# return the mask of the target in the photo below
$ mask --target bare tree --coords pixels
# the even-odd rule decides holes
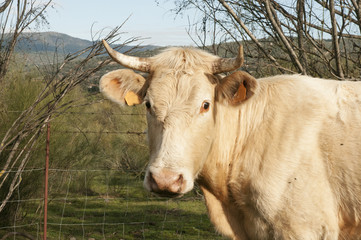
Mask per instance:
[[[66,96],[77,86],[88,79],[106,65],[111,62],[110,58],[93,60],[97,57],[106,53],[101,41],[97,40],[93,40],[93,44],[86,48],[75,53],[67,55],[63,62],[49,63],[42,71],[42,79],[44,82],[44,87],[37,96],[34,102],[18,116],[0,140],[0,194],[0,212],[2,212],[15,191],[20,184],[24,170],[31,159],[31,155],[39,139],[42,135],[46,125],[51,121],[79,103],[74,100],[66,100]],[[115,28],[108,34],[104,38],[108,43],[120,42],[120,30],[124,23]],[[129,38],[120,45],[118,44],[117,49],[140,40],[138,38]],[[56,61],[59,57],[55,57]]]
[[[223,48],[227,48],[226,52],[235,51],[236,47],[231,48],[229,42],[232,41],[238,44],[244,43],[248,60],[247,70],[258,76],[280,73],[299,73],[322,77],[328,77],[340,79],[360,80],[361,68],[361,0],[346,0],[340,1],[328,0],[300,0],[288,1],[266,0],[246,0],[242,1],[226,0],[175,0],[177,14],[184,13],[190,9],[197,9],[201,16],[207,16],[207,22],[196,21],[191,23],[194,28],[196,34],[203,34],[201,45],[205,46],[210,43],[223,43]],[[200,23],[211,26],[216,24],[216,28],[199,28]],[[206,41],[204,36],[209,37]],[[208,32],[201,32],[205,29]],[[224,44],[226,39],[228,44]],[[210,50],[215,50],[212,46]]]
[[[6,73],[17,42],[19,38],[21,33],[25,30],[29,30],[30,26],[35,22],[39,24],[46,23],[45,11],[51,5],[53,0],[48,0],[44,2],[40,2],[37,0],[6,0],[0,7],[0,83],[1,83]]]

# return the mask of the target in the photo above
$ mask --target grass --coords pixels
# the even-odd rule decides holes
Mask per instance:
[[[207,215],[205,205],[201,197],[192,193],[178,199],[164,199],[153,196],[146,192],[142,186],[142,180],[132,174],[116,171],[107,170],[98,172],[91,180],[87,181],[86,188],[80,191],[72,186],[74,173],[69,172],[64,178],[65,182],[61,188],[54,188],[50,193],[50,198],[48,210],[48,239],[87,239],[91,238],[98,239],[212,239],[225,239],[215,233]],[[41,202],[32,202],[21,212],[26,214],[15,223],[18,232],[27,232],[41,240],[42,230],[42,215],[35,211]],[[0,235],[5,234],[7,229],[0,229]],[[87,172],[81,172],[85,180]],[[29,226],[19,227],[26,224],[34,224]],[[82,178],[78,176],[78,181]]]
[[[144,106],[122,108],[105,100],[101,100],[101,95],[89,94],[84,86],[78,85],[63,101],[80,101],[68,112],[55,117],[51,123],[50,152],[50,166],[49,181],[48,239],[198,239],[224,239],[215,233],[214,229],[208,218],[205,206],[201,197],[197,194],[191,193],[182,198],[169,200],[152,196],[143,189],[142,180],[143,171],[148,159],[148,153],[146,137],[143,133],[146,128],[145,111]],[[42,239],[43,229],[43,203],[45,144],[45,134],[43,134],[33,150],[27,167],[28,171],[22,174],[21,182],[4,210],[0,214],[0,237],[12,231],[28,233],[38,239]],[[0,136],[2,137],[23,109],[28,108],[44,85],[38,72],[28,72],[27,67],[16,65],[10,72],[3,89],[0,93]],[[0,167],[5,163],[0,155]],[[6,191],[0,190],[0,196],[6,195]],[[127,134],[128,130],[141,134]],[[25,239],[18,236],[7,239]]]
[[[129,131],[143,132],[146,128],[144,112],[144,106],[129,108],[120,108],[108,101],[82,108],[71,110],[80,114],[64,114],[53,121],[51,126],[50,153],[50,169],[63,169],[50,171],[49,178],[48,239],[187,239],[223,239],[215,231],[208,218],[205,205],[201,197],[193,193],[182,198],[169,200],[155,197],[146,192],[142,185],[142,170],[148,158],[145,135],[111,134],[101,134],[110,131],[120,132]],[[44,136],[33,153],[32,161],[27,167],[41,170],[22,174],[21,184],[11,200],[15,201],[8,205],[11,210],[9,215],[0,214],[0,220],[5,217],[12,216],[0,226],[0,238],[7,233],[14,231],[28,233],[38,239],[42,239],[43,229],[43,186]],[[11,123],[8,118],[13,116],[6,114],[3,120],[7,123]],[[22,108],[17,106],[11,106],[8,110]],[[26,91],[21,87],[20,93]],[[25,239],[18,236],[14,239]],[[72,94],[83,94],[76,92]]]
[[[84,201],[74,200],[66,202],[66,207],[63,218],[59,217],[62,213],[62,209],[53,205],[51,206],[52,216],[48,223],[52,223],[49,229],[49,238],[52,239],[61,236],[61,239],[67,239],[71,237],[82,238],[91,238],[99,239],[103,238],[110,239],[216,239],[213,228],[208,221],[202,201],[198,200],[186,201],[136,200],[104,198],[102,199],[92,197],[87,200],[86,210],[84,208]]]

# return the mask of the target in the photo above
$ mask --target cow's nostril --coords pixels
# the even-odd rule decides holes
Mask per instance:
[[[156,191],[159,190],[158,184],[157,183],[155,179],[154,178],[152,173],[149,173],[148,181],[150,185],[150,189],[151,187],[152,191]]]
[[[183,176],[184,175],[180,174],[178,180],[178,182],[182,183],[183,181]]]
[[[168,170],[167,169],[163,169],[158,173],[154,174],[156,173],[149,172],[148,179],[147,178],[148,184],[149,188],[150,186],[150,191],[166,196],[174,196],[179,195],[181,191],[182,193],[184,182],[184,178],[183,174],[176,173]]]
[[[181,188],[183,184],[183,176],[184,175],[180,174],[176,182],[175,183],[177,186],[178,184],[178,191],[177,189],[178,192],[181,191]]]

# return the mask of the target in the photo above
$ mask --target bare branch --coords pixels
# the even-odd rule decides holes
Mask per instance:
[[[0,5],[0,13],[4,12],[5,10],[10,4],[12,0],[5,0],[5,1],[1,7]]]
[[[307,31],[304,29],[305,17],[305,13],[304,4],[305,6],[304,0],[297,0],[297,6],[296,8],[298,17],[297,20],[297,25],[296,27],[298,39],[298,46],[300,53],[300,59],[301,63],[304,68],[303,70],[303,74],[307,75],[307,56],[304,45],[304,35],[303,33]]]
[[[33,240],[37,239],[35,237],[27,233],[17,232],[8,232],[10,233],[6,233],[1,239],[1,240],[5,240],[12,236],[13,235],[14,237],[18,235],[19,236],[21,236],[27,239]]]
[[[219,0],[219,1],[225,8],[235,21],[239,23],[239,24],[242,28],[252,40],[265,55],[268,58],[275,64],[275,66],[283,72],[284,71],[275,58],[264,49],[258,40],[246,26],[243,22],[236,14],[231,8],[225,1],[226,0]]]
[[[306,73],[301,64],[296,54],[293,50],[288,40],[285,36],[283,32],[280,27],[280,26],[277,22],[277,16],[272,13],[271,9],[272,7],[269,0],[266,0],[265,3],[266,3],[266,7],[267,15],[273,27],[278,34],[278,35],[281,39],[283,43],[286,47],[291,58],[293,62],[299,70],[301,72],[304,74],[306,74]]]
[[[359,0],[351,0],[352,4],[355,9],[355,12],[357,17],[357,21],[359,28],[361,34],[361,1]]]
[[[0,26],[2,27],[2,31],[0,34],[0,76],[0,83],[1,83],[7,72],[8,67],[20,34],[25,30],[29,28],[30,25],[36,21],[43,20],[43,15],[46,10],[51,4],[53,0],[48,0],[44,3],[38,4],[36,0],[30,0],[32,1],[25,0],[9,1],[7,0],[1,7],[1,12],[5,18],[1,18]],[[12,8],[13,2],[16,6],[16,17],[12,18],[13,13]]]
[[[0,155],[3,161],[2,167],[3,173],[0,177],[0,190],[6,193],[0,204],[0,212],[2,211],[18,186],[19,186],[22,172],[31,159],[32,150],[47,123],[58,116],[75,105],[73,100],[65,100],[67,95],[77,86],[86,80],[110,62],[108,59],[100,61],[95,66],[90,62],[96,57],[106,53],[101,41],[94,41],[93,45],[83,50],[67,56],[63,63],[54,65],[47,69],[45,67],[44,78],[45,86],[31,106],[23,111],[10,127],[1,141],[0,146]],[[112,42],[118,40],[120,26],[109,33],[105,38],[107,41]],[[127,39],[126,43],[131,43],[137,40],[137,38]],[[78,62],[79,57],[86,55],[85,58]],[[17,172],[14,174],[9,174],[13,171]]]
[[[330,5],[329,9],[331,18],[332,30],[332,38],[333,48],[335,52],[336,66],[337,71],[337,75],[342,79],[344,79],[344,76],[341,64],[341,57],[338,39],[337,34],[338,36],[337,24],[335,16],[335,11],[334,0],[330,0]]]
[[[281,72],[295,72],[329,78],[346,79],[360,79],[361,67],[360,61],[361,57],[361,1],[357,0],[332,1],[320,0],[296,0],[292,2],[273,0],[239,1],[232,0],[176,0],[178,13],[191,8],[200,8],[207,17],[209,22],[215,24],[212,29],[206,29],[213,32],[213,38],[222,32],[222,40],[231,41],[237,43],[242,40],[247,50],[245,53],[252,65],[252,71],[259,76]],[[214,51],[225,46],[231,46],[233,43],[225,43],[218,38],[219,46],[215,47],[215,42],[210,46]],[[220,2],[220,8],[215,2]]]

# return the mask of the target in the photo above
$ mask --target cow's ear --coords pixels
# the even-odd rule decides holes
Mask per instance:
[[[223,99],[232,105],[237,105],[247,100],[253,96],[256,92],[258,88],[258,83],[256,79],[248,73],[241,71],[237,71],[226,77],[221,80],[219,84],[217,84],[216,90],[217,100]]]
[[[100,90],[106,97],[115,102],[122,105],[126,104],[130,106],[142,103],[143,99],[143,95],[142,93],[143,87],[146,81],[142,75],[136,73],[132,70],[126,69],[122,69],[120,70],[116,70],[108,73],[104,75],[101,79],[99,84]]]

